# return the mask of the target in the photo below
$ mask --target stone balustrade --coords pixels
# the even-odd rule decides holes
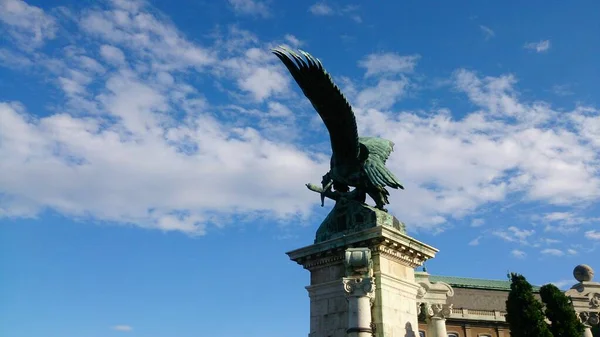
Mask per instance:
[[[477,310],[462,308],[453,308],[449,318],[457,318],[469,320],[480,320],[502,322],[506,322],[506,312],[499,311],[493,310]]]

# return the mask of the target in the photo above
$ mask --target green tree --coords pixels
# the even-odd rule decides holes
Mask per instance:
[[[594,337],[600,337],[600,326],[596,326],[592,328],[592,333]]]
[[[558,288],[550,283],[541,287],[540,294],[542,301],[545,305],[545,313],[547,318],[551,321],[550,330],[554,337],[579,337],[582,335],[584,328],[583,324],[580,322],[574,310],[570,299]]]
[[[506,304],[506,310],[507,312],[506,319],[509,324],[511,337],[553,337],[549,329],[548,325],[545,321],[542,304],[534,297],[532,285],[527,282],[524,276],[514,273],[510,273],[511,283],[511,287]]]

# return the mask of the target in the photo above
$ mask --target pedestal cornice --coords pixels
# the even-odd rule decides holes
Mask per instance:
[[[396,230],[385,227],[374,227],[366,230],[291,251],[287,253],[290,259],[301,265],[306,269],[310,270],[334,264],[340,263],[344,260],[346,248],[357,247],[367,247],[371,250],[373,254],[379,254],[398,261],[414,268],[423,264],[423,262],[434,257],[438,250],[411,237]]]

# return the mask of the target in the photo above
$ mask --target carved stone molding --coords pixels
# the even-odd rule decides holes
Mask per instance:
[[[372,251],[378,253],[391,259],[400,262],[413,268],[420,266],[429,258],[425,256],[418,251],[404,245],[399,244],[388,240],[384,240],[381,242],[376,244],[372,249]]]
[[[599,308],[600,306],[600,294],[598,293],[591,293],[590,296],[590,304],[591,308]]]
[[[341,263],[345,258],[345,249],[355,247],[365,247],[370,249],[372,255],[379,254],[413,268],[421,265],[427,260],[434,257],[438,250],[416,240],[395,230],[390,229],[386,227],[376,227],[342,237],[301,248],[287,253],[293,261],[295,261],[306,269],[310,270],[324,266]]]
[[[337,264],[344,261],[345,255],[344,250],[340,249],[333,251],[328,251],[318,254],[311,255],[297,261],[297,263],[301,264],[305,269],[310,270],[317,268],[324,267],[331,265]]]

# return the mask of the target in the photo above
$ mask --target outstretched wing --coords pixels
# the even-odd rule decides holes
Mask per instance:
[[[359,146],[357,126],[354,114],[350,105],[340,90],[333,82],[330,76],[323,67],[320,61],[306,52],[300,51],[301,55],[282,47],[271,50],[285,65],[303,92],[320,116],[329,132],[333,154],[336,164],[354,164],[358,162],[360,148]]]
[[[369,154],[364,164],[364,170],[367,176],[373,185],[378,186],[382,188],[388,186],[394,188],[405,189],[392,172],[385,166],[386,161],[393,150],[394,143],[386,139],[366,137],[361,137],[360,142],[365,145],[369,152]]]

